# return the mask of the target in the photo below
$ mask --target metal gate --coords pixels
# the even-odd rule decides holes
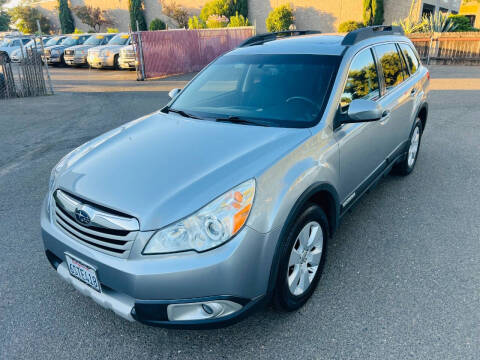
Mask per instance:
[[[38,38],[32,38],[34,44],[30,46],[23,46],[19,49],[19,53],[16,57],[17,61],[13,62],[9,55],[5,52],[0,52],[0,99],[22,97],[39,96],[53,94],[53,90],[48,72],[48,68],[43,63],[41,56],[41,40]]]

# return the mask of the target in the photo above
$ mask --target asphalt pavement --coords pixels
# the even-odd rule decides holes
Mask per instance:
[[[46,260],[40,235],[39,208],[46,192],[50,170],[59,159],[73,148],[106,131],[157,109],[167,102],[168,89],[183,86],[190,76],[186,75],[155,81],[135,82],[135,72],[90,71],[86,69],[53,69],[52,74],[57,94],[49,97],[0,101],[0,359],[289,359],[480,359],[480,67],[432,66],[432,90],[430,98],[430,113],[416,169],[409,177],[387,176],[344,217],[339,230],[331,242],[323,278],[311,300],[297,312],[286,314],[267,308],[229,328],[204,331],[167,330],[125,321],[77,292],[61,280]]]

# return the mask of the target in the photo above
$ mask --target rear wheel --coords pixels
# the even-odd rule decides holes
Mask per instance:
[[[119,55],[115,55],[114,60],[114,69],[116,70],[120,69],[119,60]]]
[[[418,155],[420,148],[422,133],[422,123],[420,119],[417,119],[415,123],[414,127],[411,133],[409,141],[409,146],[407,154],[405,158],[401,162],[396,165],[394,170],[397,174],[405,176],[410,174],[414,169],[417,161]]]
[[[326,246],[328,235],[328,223],[326,215],[320,207],[314,204],[310,204],[297,219],[288,233],[287,237],[283,241],[281,258],[278,271],[278,276],[273,301],[276,308],[285,311],[293,311],[303,306],[313,293],[317,285],[323,271],[326,253]]]

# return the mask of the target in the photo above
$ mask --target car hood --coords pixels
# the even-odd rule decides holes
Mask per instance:
[[[60,45],[52,45],[54,46],[45,47],[46,50],[63,50],[67,47],[66,46]]]
[[[105,45],[97,47],[101,50],[118,51],[123,47],[126,45],[109,45],[107,44]]]
[[[253,126],[188,119],[175,114],[165,114],[158,112],[115,129],[91,141],[75,150],[64,158],[57,167],[57,178],[55,186],[89,201],[136,217],[140,222],[142,230],[152,230],[160,228],[191,214],[235,186],[251,178],[255,178],[308,137],[311,132],[307,129],[293,129]]]
[[[93,47],[99,46],[97,45],[77,45],[75,46],[70,47],[67,49],[72,50],[87,50]]]

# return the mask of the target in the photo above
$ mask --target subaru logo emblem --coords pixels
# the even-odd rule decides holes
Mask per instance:
[[[75,211],[75,217],[78,223],[79,223],[86,226],[90,224],[91,220],[91,219],[87,212],[81,209],[77,208]]]

